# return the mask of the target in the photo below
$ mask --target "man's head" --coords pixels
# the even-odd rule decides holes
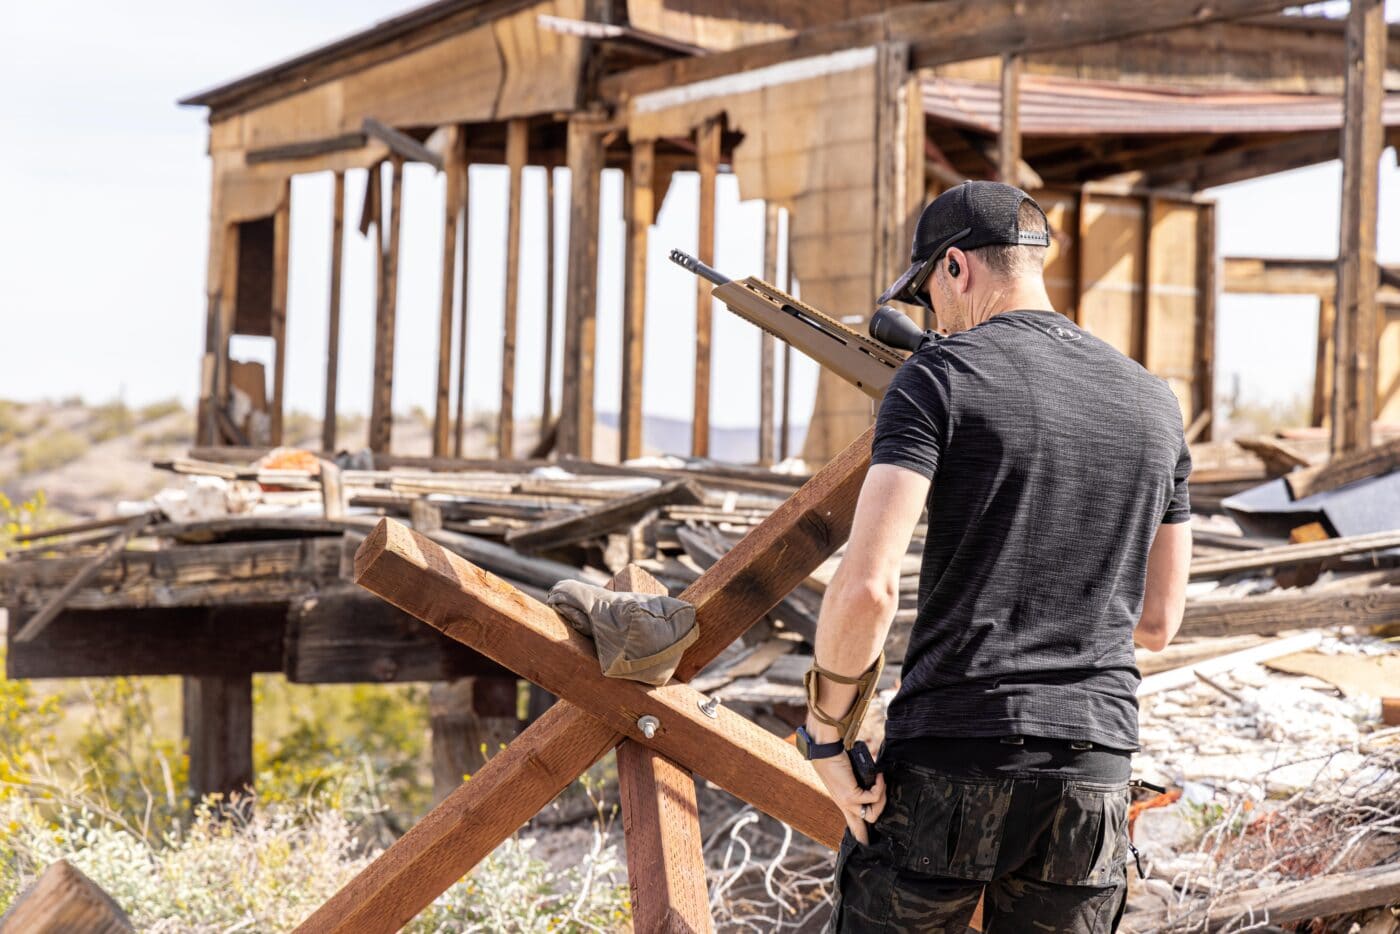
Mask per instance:
[[[1029,195],[1015,187],[994,181],[965,182],[941,194],[924,209],[916,228],[911,255],[912,265],[878,301],[896,300],[926,305],[936,313],[939,329],[953,334],[971,327],[1000,310],[1001,299],[1029,292],[1043,294],[1042,270],[1050,240],[1049,224],[1042,210]]]

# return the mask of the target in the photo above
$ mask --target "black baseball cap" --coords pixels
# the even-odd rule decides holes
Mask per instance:
[[[937,261],[952,245],[967,250],[998,244],[1050,246],[1048,218],[1043,231],[1023,231],[1019,229],[1018,216],[1022,202],[1029,202],[1045,217],[1043,210],[1027,193],[1015,187],[998,181],[965,181],[942,193],[925,207],[917,223],[911,253],[911,266],[877,300],[877,304],[895,300],[919,305],[916,295],[934,270]]]

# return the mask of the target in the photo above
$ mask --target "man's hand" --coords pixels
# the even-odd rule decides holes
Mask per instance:
[[[834,801],[840,808],[853,836],[862,844],[869,844],[867,823],[873,823],[882,812],[885,802],[885,784],[883,775],[878,775],[874,786],[867,790],[861,789],[857,783],[847,754],[843,752],[833,756],[812,760],[811,763]],[[861,805],[867,805],[864,820],[861,815]]]

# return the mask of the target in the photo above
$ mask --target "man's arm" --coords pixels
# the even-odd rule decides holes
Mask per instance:
[[[899,600],[900,568],[928,495],[931,480],[912,470],[880,463],[869,468],[860,493],[845,553],[823,597],[813,653],[817,664],[836,673],[856,678],[870,667],[882,649]],[[819,676],[817,704],[826,715],[839,719],[852,707],[857,695],[856,685],[840,684]],[[837,728],[817,720],[808,713],[808,732],[819,742],[830,742],[840,737]]]
[[[1134,632],[1135,642],[1152,651],[1161,651],[1168,645],[1179,629],[1184,615],[1186,590],[1192,549],[1190,521],[1163,523],[1159,526],[1149,551],[1142,613]]]

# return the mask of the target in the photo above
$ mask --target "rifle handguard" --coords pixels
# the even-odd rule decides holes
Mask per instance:
[[[855,741],[857,732],[876,690],[885,661],[883,648],[870,668],[858,677],[851,677],[832,672],[817,665],[814,658],[812,665],[804,674],[804,683],[809,707],[818,721],[842,729],[842,743],[848,751]],[[858,694],[854,703],[845,716],[839,719],[833,718],[820,709],[817,703],[818,684],[816,675],[822,675],[838,683],[858,685]]]

